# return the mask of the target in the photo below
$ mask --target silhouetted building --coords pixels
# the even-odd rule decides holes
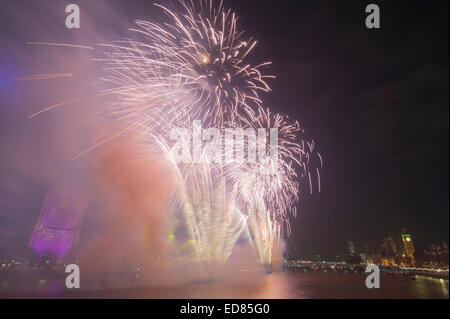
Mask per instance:
[[[392,257],[396,256],[398,252],[396,242],[393,236],[389,235],[385,235],[383,236],[384,246],[386,256]]]
[[[362,259],[359,253],[357,253],[355,246],[355,244],[351,241],[347,241],[347,247],[346,245],[347,253],[347,262],[355,264],[357,264],[361,263]]]
[[[346,246],[347,252],[349,256],[354,255],[356,252],[355,244],[351,241],[347,241],[347,245]]]
[[[444,242],[444,243],[440,244],[440,243],[431,244],[428,248],[423,250],[423,252],[419,251],[415,252],[415,261],[417,265],[423,268],[433,268],[448,269],[449,265],[449,255],[448,244]]]

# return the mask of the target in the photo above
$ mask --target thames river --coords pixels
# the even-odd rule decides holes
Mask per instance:
[[[109,289],[87,290],[79,289],[67,291],[62,280],[49,281],[40,279],[14,281],[0,278],[0,298],[142,298],[195,299],[199,298],[212,299],[312,299],[377,299],[381,298],[432,299],[449,299],[449,280],[417,276],[415,280],[381,274],[380,289],[368,289],[365,285],[365,275],[360,273],[308,272],[299,271],[297,272],[279,272],[262,276],[258,282],[249,282],[209,281],[197,282],[171,287],[140,287],[116,289]]]

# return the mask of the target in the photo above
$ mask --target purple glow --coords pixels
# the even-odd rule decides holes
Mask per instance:
[[[44,201],[39,218],[36,224],[29,246],[35,250],[40,258],[47,256],[52,256],[56,258],[56,262],[61,263],[68,254],[78,238],[79,233],[87,202],[87,194],[81,189],[72,186],[56,187],[49,190]]]

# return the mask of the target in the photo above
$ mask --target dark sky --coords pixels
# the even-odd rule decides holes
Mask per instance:
[[[402,226],[406,226],[420,248],[433,242],[448,241],[449,217],[449,88],[448,1],[289,1],[256,1],[226,0],[224,4],[238,13],[240,27],[259,41],[259,45],[251,57],[255,62],[269,60],[273,62],[270,72],[278,77],[270,83],[273,91],[263,98],[272,110],[289,115],[299,121],[324,157],[326,165],[322,171],[322,193],[305,198],[299,208],[299,217],[293,221],[294,235],[288,240],[290,249],[300,255],[334,255],[344,248],[346,240],[378,246],[384,232],[399,236]],[[1,91],[0,126],[1,173],[0,196],[0,253],[6,254],[8,240],[26,244],[50,181],[37,174],[30,174],[12,164],[17,156],[34,157],[34,169],[44,164],[45,158],[39,155],[43,150],[25,148],[12,157],[10,145],[18,145],[37,132],[36,125],[24,120],[29,112],[19,107],[23,100],[32,98],[19,94],[13,79],[24,73],[24,65],[33,65],[35,51],[22,49],[25,41],[74,39],[73,33],[66,39],[66,31],[59,31],[52,35],[53,25],[46,15],[49,11],[63,23],[65,17],[63,9],[49,10],[57,1],[6,1],[0,7],[0,33],[2,44],[0,50]],[[104,14],[97,22],[96,32],[115,36],[125,34],[134,19],[153,19],[156,11],[150,1],[126,0],[104,1],[110,9],[101,11],[92,2],[78,1],[83,15],[95,9]],[[365,6],[375,2],[381,6],[381,30],[365,29]]]
[[[391,233],[398,236],[403,225],[413,234],[416,244],[421,247],[435,241],[448,241],[448,196],[449,130],[448,1],[376,1],[381,7],[381,30],[367,30],[364,25],[366,1],[295,1],[263,2],[241,1],[233,6],[238,11],[247,30],[261,40],[261,52],[273,61],[272,71],[279,77],[272,83],[273,93],[267,97],[272,107],[297,118],[316,142],[325,159],[325,167],[322,173],[323,193],[308,200],[301,206],[295,236],[289,241],[301,253],[331,254],[345,245],[345,240],[368,243],[372,246],[380,243],[383,233]]]

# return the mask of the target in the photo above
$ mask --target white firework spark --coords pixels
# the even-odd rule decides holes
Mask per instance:
[[[264,108],[260,94],[271,90],[265,80],[273,76],[264,75],[263,70],[270,62],[253,65],[246,60],[257,42],[237,29],[237,15],[223,7],[221,2],[215,8],[212,1],[201,0],[197,2],[180,0],[178,7],[173,5],[174,10],[158,4],[166,18],[162,22],[136,21],[137,27],[131,29],[140,40],[126,39],[103,45],[106,57],[100,60],[107,75],[102,79],[112,86],[101,93],[112,97],[106,113],[115,118],[120,127],[118,136],[137,131],[140,136],[148,136],[148,142],[157,146],[155,151],[170,159],[169,132],[178,127],[190,127],[194,120],[200,121],[203,127],[254,129],[276,129],[278,134],[276,146],[266,145],[268,136],[263,136],[263,140],[247,141],[247,148],[263,142],[265,151],[275,152],[277,156],[260,156],[257,162],[184,164],[172,163],[177,177],[177,196],[186,221],[189,234],[194,241],[198,259],[223,262],[228,258],[237,239],[248,227],[261,264],[270,264],[272,248],[275,241],[279,240],[285,226],[290,234],[289,214],[296,215],[296,205],[299,199],[299,183],[306,176],[312,186],[311,175],[309,171],[310,158],[314,151],[314,142],[308,143],[299,138],[303,132],[297,122],[290,123],[287,117],[272,113]]]

